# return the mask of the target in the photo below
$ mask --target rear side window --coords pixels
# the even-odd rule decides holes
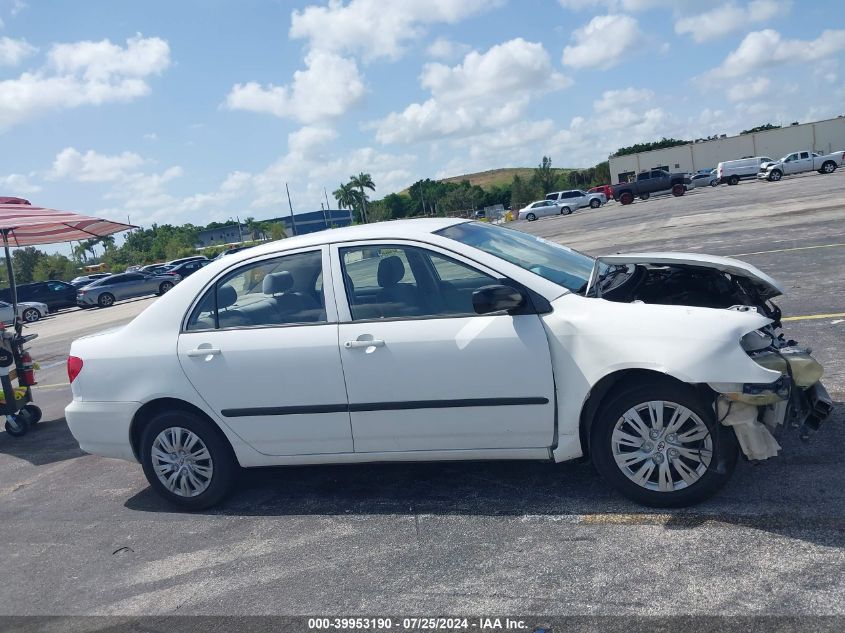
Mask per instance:
[[[645,173],[638,174],[637,177],[637,181],[639,181],[646,180],[650,178],[650,174],[647,172],[643,172]]]
[[[314,324],[327,322],[322,284],[322,252],[318,250],[249,263],[222,277],[208,290],[193,311],[186,325],[188,331],[230,328],[267,327],[300,324]]]

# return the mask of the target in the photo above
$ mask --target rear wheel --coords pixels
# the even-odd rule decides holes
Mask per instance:
[[[169,291],[169,290],[173,288],[173,283],[168,281],[165,281],[160,284],[159,289],[159,294],[162,295]]]
[[[115,301],[115,297],[110,293],[104,293],[99,296],[97,301],[98,305],[102,308],[111,307]]]
[[[169,502],[186,510],[202,510],[217,504],[230,492],[237,474],[237,466],[230,448],[208,421],[190,412],[177,411],[157,414],[149,423],[143,433],[141,445],[141,459],[144,472],[150,484],[156,492]]]
[[[641,200],[648,200],[650,197],[650,193],[646,192],[647,193],[643,193],[639,196]]]
[[[714,179],[709,182],[711,187],[715,187],[719,184],[718,180]]]
[[[629,205],[633,203],[634,199],[633,194],[629,192],[621,193],[619,200],[622,205]]]
[[[526,220],[529,221],[535,221],[536,219],[536,215],[533,213],[528,213],[526,216]]]
[[[590,200],[589,206],[594,209],[599,207],[601,204],[600,200],[594,198]]]
[[[737,461],[738,451],[735,436],[729,428],[718,423],[712,407],[704,403],[691,386],[661,381],[622,391],[601,408],[591,430],[591,455],[596,468],[619,492],[637,502],[656,507],[677,507],[698,503],[710,497],[728,481]]]
[[[686,191],[685,185],[681,184],[675,184],[672,188],[672,193],[675,197],[679,197],[684,195]]]
[[[735,175],[733,175],[729,177],[728,182],[729,185],[737,185],[739,182],[739,177]]]
[[[562,215],[568,215],[572,213],[571,208],[567,206],[565,206],[561,208],[560,213]]]
[[[821,166],[820,173],[829,174],[834,172],[836,168],[836,163],[832,161],[827,161]]]
[[[24,321],[28,323],[36,322],[40,319],[41,315],[38,309],[32,308],[27,308],[22,315]]]

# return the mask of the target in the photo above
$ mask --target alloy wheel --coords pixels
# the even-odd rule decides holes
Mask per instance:
[[[40,320],[40,313],[37,309],[33,308],[28,308],[30,309],[25,310],[22,316],[25,322],[34,322]]]
[[[201,438],[190,430],[180,427],[169,427],[160,432],[152,443],[151,452],[151,460],[153,468],[161,484],[170,492],[181,497],[195,497],[203,493],[211,483],[214,470],[213,462],[210,452]]]
[[[660,492],[673,492],[693,485],[708,471],[713,455],[713,440],[709,429],[698,415],[686,407],[669,401],[653,400],[636,405],[628,410],[617,420],[611,435],[612,454],[617,466],[627,478],[642,488]]]

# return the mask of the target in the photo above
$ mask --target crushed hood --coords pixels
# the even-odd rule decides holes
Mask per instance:
[[[758,289],[762,298],[769,299],[784,294],[785,290],[781,284],[771,277],[748,263],[732,258],[693,253],[657,252],[621,254],[602,256],[596,259],[600,262],[612,265],[638,264],[643,265],[665,265],[677,267],[685,266],[718,270],[729,274],[735,277],[744,278],[752,282]]]

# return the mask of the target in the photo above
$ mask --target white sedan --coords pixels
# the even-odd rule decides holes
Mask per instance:
[[[518,219],[522,220],[533,221],[540,217],[551,215],[558,215],[562,213],[560,204],[551,200],[540,200],[527,205],[518,211]]]
[[[780,448],[771,433],[787,419],[808,436],[826,416],[832,403],[820,383],[821,367],[804,349],[778,336],[780,313],[770,300],[783,290],[771,277],[741,261],[697,254],[651,253],[594,258],[522,232],[484,223],[447,219],[419,219],[350,227],[276,241],[214,261],[178,285],[123,328],[75,340],[67,363],[74,400],[66,407],[66,420],[83,451],[140,462],[152,487],[171,503],[192,510],[219,503],[232,487],[238,467],[333,463],[509,459],[566,461],[588,454],[601,474],[624,495],[648,505],[688,505],[709,497],[729,479],[740,450],[750,459],[772,458]]]
[[[19,302],[17,305],[17,314],[19,320],[27,323],[35,322],[49,314],[48,305],[38,302]],[[14,312],[12,304],[0,300],[0,321],[5,324],[12,324]]]

